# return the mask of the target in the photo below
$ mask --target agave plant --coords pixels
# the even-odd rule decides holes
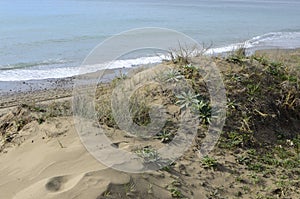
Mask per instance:
[[[169,142],[173,139],[174,135],[173,133],[172,135],[172,133],[165,130],[164,130],[160,132],[153,138],[155,138],[160,139],[162,143],[167,143]]]
[[[144,163],[154,163],[160,160],[159,154],[158,154],[157,150],[151,147],[147,146],[141,149],[136,150],[135,153],[140,157],[143,159]]]
[[[176,102],[177,105],[180,105],[180,109],[187,109],[187,108],[198,104],[199,103],[198,96],[199,98],[199,94],[195,94],[189,90],[190,91],[186,92],[182,91],[181,94],[177,95],[176,96],[178,100]]]
[[[200,119],[202,123],[207,124],[211,123],[210,122],[211,114],[211,106],[203,100],[200,100],[199,103],[193,106],[195,112],[196,111],[199,115],[199,119]]]
[[[167,71],[163,74],[166,82],[177,82],[183,78],[184,76],[179,73],[180,72],[175,69],[172,69]]]

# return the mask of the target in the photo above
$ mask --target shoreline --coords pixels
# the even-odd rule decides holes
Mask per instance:
[[[63,78],[57,78],[37,80],[15,81],[0,81],[0,109],[12,107],[22,104],[27,103],[34,103],[58,99],[67,98],[71,97],[73,92],[74,80],[78,77],[87,77],[89,81],[83,81],[82,84],[87,85],[91,82],[98,81],[99,73],[100,71],[96,72],[75,76]],[[270,49],[256,50],[253,54],[263,55],[275,60],[283,60],[285,55],[292,53],[296,54],[300,52],[300,48],[295,49]],[[149,67],[154,64],[146,66],[140,66],[129,68],[106,69],[101,79],[101,83],[105,83],[109,82],[120,74],[126,74],[131,71],[137,69],[141,67]]]

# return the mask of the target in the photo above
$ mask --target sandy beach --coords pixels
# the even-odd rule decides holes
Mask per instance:
[[[0,199],[57,199],[84,198],[89,199],[112,198],[269,198],[287,198],[296,199],[300,197],[300,161],[299,157],[300,131],[300,98],[299,84],[300,58],[300,49],[296,50],[267,50],[256,52],[252,58],[239,55],[233,55],[228,58],[213,57],[215,63],[221,70],[228,97],[232,103],[227,106],[227,118],[223,133],[215,147],[207,157],[200,159],[197,154],[203,135],[203,129],[207,129],[207,124],[200,124],[198,133],[190,147],[180,158],[170,165],[159,170],[138,174],[127,173],[109,168],[94,158],[83,145],[74,125],[74,119],[72,111],[72,101],[74,78],[56,79],[15,82],[0,82],[1,93],[0,108]],[[99,123],[101,127],[107,130],[108,137],[121,149],[132,151],[135,146],[145,146],[144,140],[134,139],[121,129],[113,127],[109,118],[102,118],[100,113]],[[105,111],[101,106],[111,92],[111,85],[108,81],[97,90],[98,112]],[[167,108],[167,114],[174,115],[179,114],[180,108],[158,94],[155,87],[152,99],[163,103]],[[277,74],[272,74],[262,68],[275,67],[274,63],[282,63],[276,72],[280,73],[283,67],[286,74],[294,75],[279,81]],[[181,71],[185,76],[193,80],[194,74],[191,69],[181,68],[176,64],[167,63],[167,66]],[[153,146],[164,146],[164,140],[154,139],[145,144]],[[285,108],[272,110],[272,106],[281,106],[269,101],[282,99]],[[259,93],[255,93],[254,87],[246,86],[251,84],[250,80],[260,81]],[[107,71],[107,77],[111,80],[118,77],[119,71]],[[271,88],[264,80],[268,78],[269,83],[281,83]],[[275,111],[282,111],[280,117]],[[176,124],[175,117],[170,120]],[[261,80],[259,74],[265,75]],[[268,100],[272,95],[274,99]],[[244,114],[248,114],[248,120]],[[273,132],[276,128],[279,132]]]

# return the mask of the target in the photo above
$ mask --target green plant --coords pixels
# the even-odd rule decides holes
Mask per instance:
[[[19,105],[23,108],[26,108],[31,111],[38,112],[46,112],[46,110],[42,107],[33,103],[34,104],[23,104]]]
[[[207,194],[208,199],[209,198],[220,198],[220,194],[218,189],[216,189],[211,191],[209,192],[211,193]]]
[[[179,189],[175,187],[171,187],[173,188],[170,188],[171,196],[174,198],[179,198],[183,197],[183,195]]]
[[[251,134],[250,134],[246,132],[241,132],[231,131],[229,132],[223,132],[222,135],[222,139],[220,143],[220,146],[226,148],[232,149],[233,148],[239,147],[243,147],[247,146],[251,144]]]
[[[253,96],[260,91],[260,83],[256,83],[258,84],[251,84],[247,85],[247,88],[249,95]]]
[[[20,119],[16,121],[17,132],[18,131],[19,131],[29,122],[22,119]]]
[[[228,138],[228,143],[230,146],[231,147],[235,147],[242,146],[244,142],[244,138],[243,134],[242,134],[235,132],[229,132],[227,135],[229,139]]]
[[[298,168],[299,166],[300,160],[296,161],[298,160],[288,159],[284,159],[286,160],[283,160],[281,164],[282,164],[282,166],[286,169],[291,169]]]
[[[39,117],[37,120],[38,123],[41,124],[46,121],[45,120],[43,117]]]
[[[114,79],[112,80],[111,84],[114,88],[115,87],[121,82],[128,78],[128,76],[120,70],[119,73],[119,75],[116,75]]]
[[[199,94],[196,94],[192,93],[190,90],[187,92],[182,91],[181,94],[177,95],[176,96],[178,100],[176,102],[177,105],[180,105],[180,109],[186,109],[192,106],[194,106],[198,104],[199,103],[198,96],[199,98]]]
[[[232,52],[231,55],[230,55],[225,59],[229,62],[237,64],[242,64],[248,60],[246,56],[245,50],[246,50],[244,47],[240,47],[240,48]]]
[[[167,71],[163,73],[163,80],[164,78],[166,82],[170,82],[172,83],[177,82],[182,79],[183,79],[184,76],[180,74],[180,72],[179,71],[175,69],[170,69],[172,70],[167,70]]]
[[[276,186],[277,186],[282,188],[288,186],[290,183],[284,180],[280,180],[275,182]]]
[[[275,158],[273,153],[267,153],[269,154],[265,154],[260,157],[260,162],[264,163],[265,164],[275,166],[279,166],[280,162]]]
[[[235,82],[240,82],[242,79],[241,75],[236,73],[233,74],[229,76],[231,77],[230,80],[231,82],[233,80]]]
[[[279,158],[283,159],[287,159],[291,156],[293,156],[293,155],[290,151],[286,149],[281,146],[276,146],[275,149],[275,153],[277,154]]]
[[[268,59],[266,57],[262,56],[254,56],[253,59],[257,61],[264,66],[267,66],[269,63]]]
[[[43,117],[46,118],[54,117],[65,116],[71,115],[71,107],[68,103],[52,102],[43,113]],[[90,103],[86,103],[86,98],[82,97],[84,98],[79,102],[77,100],[79,99],[77,99],[72,102],[76,105],[74,106],[80,106],[75,108],[74,111],[81,111],[81,114],[82,116],[91,117],[89,110],[90,106]]]
[[[247,176],[249,176],[251,181],[252,181],[253,184],[258,184],[263,181],[262,180],[257,174],[254,173],[252,173]]]
[[[211,114],[211,106],[207,103],[203,101],[205,100],[197,100],[199,101],[198,103],[193,105],[193,109],[196,110],[196,111],[199,115],[199,119],[200,119],[202,123],[207,124],[211,123],[210,122]]]
[[[105,197],[110,197],[111,196],[111,192],[107,190],[108,191],[105,191],[102,195]]]
[[[236,197],[242,197],[243,193],[240,191],[239,190],[236,194],[235,193]]]
[[[150,122],[151,124],[151,119],[149,114],[150,110],[150,109],[149,105],[148,107],[146,101],[142,99],[139,98],[141,97],[134,96],[130,98],[129,110],[130,112],[134,123],[135,123],[142,126],[147,126]]]
[[[193,71],[197,69],[196,67],[191,64],[187,64],[181,67],[184,69]]]
[[[250,187],[245,185],[245,186],[242,187],[242,190],[246,192],[250,192],[251,188],[250,190]]]
[[[202,166],[205,168],[212,168],[212,169],[216,167],[217,167],[217,160],[212,157],[206,156],[205,157],[204,156],[202,160],[201,163],[202,161]]]
[[[251,163],[247,165],[248,169],[251,170],[258,172],[261,172],[265,170],[265,167],[260,163]]]
[[[227,109],[231,109],[235,110],[237,106],[236,102],[235,101],[230,99],[231,98],[228,98],[226,107]]]
[[[155,163],[161,159],[159,156],[159,155],[156,149],[151,148],[153,147],[147,146],[141,149],[137,149],[135,152],[137,155],[143,159],[144,163]]]
[[[126,196],[130,196],[134,193],[136,192],[136,185],[132,182],[124,185],[124,189],[126,194]]]
[[[114,119],[111,107],[111,102],[109,98],[101,98],[101,103],[100,103],[96,105],[97,115],[98,120],[101,125],[107,125],[107,126],[116,128],[117,126],[117,125]]]
[[[257,153],[256,149],[249,149],[248,151],[247,149],[247,154],[251,155],[252,156],[256,156],[257,154]]]
[[[174,49],[169,51],[169,56],[171,60],[174,64],[185,65],[189,64],[190,62],[191,57],[193,57],[196,50],[196,47],[194,47],[182,46],[179,42],[179,47],[178,49]]]
[[[268,70],[271,75],[278,76],[282,76],[283,74],[283,64],[279,62],[271,62],[268,66]]]
[[[162,143],[167,143],[171,141],[173,139],[174,135],[174,134],[164,129],[162,131],[157,134],[154,138],[156,139],[160,139]]]
[[[170,172],[172,168],[173,165],[174,167],[175,163],[174,162],[169,164],[168,165],[161,168],[162,171]]]
[[[245,132],[252,132],[251,127],[250,129],[250,124],[251,116],[246,115],[246,113],[243,113],[243,117],[241,123],[240,131]]]
[[[293,144],[294,147],[299,160],[300,160],[300,135],[297,136],[297,137],[292,140]]]
[[[242,183],[246,183],[246,182],[241,176],[237,176],[235,180],[236,181]]]
[[[237,163],[242,164],[247,164],[245,165],[249,164],[251,164],[249,163],[253,160],[246,156],[239,156],[237,157],[236,158]]]

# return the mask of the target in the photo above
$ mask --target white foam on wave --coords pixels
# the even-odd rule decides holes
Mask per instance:
[[[278,48],[299,48],[300,46],[300,32],[272,32],[259,36],[255,37],[248,41],[252,46],[259,47],[265,47],[263,46]]]
[[[162,60],[167,58],[165,56],[161,55],[162,56],[143,57],[135,59],[120,60],[116,60],[109,63],[98,64],[94,65],[86,65],[78,67],[48,67],[38,66],[20,69],[4,70],[0,71],[0,81],[17,81],[36,80],[56,78],[63,78],[70,77],[82,74],[90,73],[95,72],[100,70],[111,69],[126,68],[130,68],[139,65],[153,64],[162,62]]]
[[[215,48],[209,49],[205,54],[212,55],[231,52],[232,52],[240,48],[244,48],[249,51],[247,52],[250,54],[257,49],[268,49],[272,48],[285,49],[291,49],[300,48],[300,32],[273,32],[254,37],[252,39],[244,41],[244,42],[232,44],[224,47]]]
[[[243,43],[235,43],[237,44],[233,44],[223,47],[221,47],[209,49],[204,53],[207,55],[214,55],[230,52],[232,52],[242,47],[245,48],[249,48],[250,46]]]
[[[42,65],[33,67],[12,69],[13,70],[0,70],[0,81],[17,81],[34,80],[56,78],[62,78],[74,76],[98,71],[98,70],[111,69],[125,68],[129,68],[140,65],[153,64],[162,62],[163,60],[167,60],[170,58],[166,55],[160,55],[156,56],[142,57],[136,59],[116,60],[109,63],[100,64],[94,65],[79,66],[69,67],[65,65],[63,66],[58,66],[56,62],[56,66],[48,65]],[[242,47],[245,48],[247,53],[250,54],[257,49],[280,48],[286,48],[284,49],[293,48],[300,48],[300,32],[272,32],[266,34],[254,37],[251,39],[241,43],[237,43],[222,47],[217,48],[213,48],[206,51],[205,54],[209,55],[213,55],[225,53],[232,52]]]

